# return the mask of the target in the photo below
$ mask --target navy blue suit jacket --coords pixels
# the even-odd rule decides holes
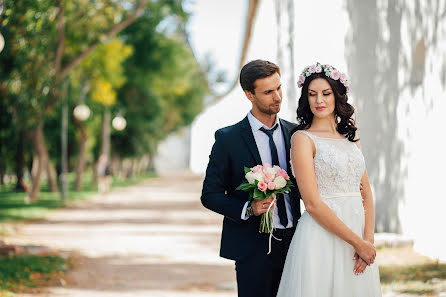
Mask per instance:
[[[262,163],[247,116],[241,121],[234,125],[217,130],[215,134],[215,142],[212,148],[203,186],[201,201],[205,207],[224,216],[221,243],[220,256],[237,261],[252,253],[261,249],[266,252],[268,247],[268,235],[259,233],[260,216],[253,216],[246,220],[241,220],[241,215],[244,205],[248,199],[248,192],[234,190],[245,180],[244,167],[253,167]],[[290,130],[296,125],[287,121],[280,119],[282,131],[286,148],[287,171],[295,186],[290,193],[291,206],[293,214],[293,223],[295,227],[300,216],[300,195],[294,178],[291,173],[290,158]]]

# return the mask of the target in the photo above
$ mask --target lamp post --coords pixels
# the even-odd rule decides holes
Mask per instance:
[[[65,82],[64,87],[62,109],[62,115],[61,138],[61,149],[62,153],[61,164],[61,174],[60,178],[61,184],[61,198],[63,202],[66,201],[67,195],[67,182],[66,177],[68,169],[67,154],[67,139],[68,117],[68,95],[71,90],[69,82]]]

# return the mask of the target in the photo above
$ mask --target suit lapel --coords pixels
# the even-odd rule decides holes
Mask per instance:
[[[242,119],[241,126],[241,133],[243,140],[244,138],[245,143],[254,159],[255,160],[257,165],[261,165],[262,163],[261,159],[256,143],[255,139],[253,135],[251,127],[249,123],[248,117],[245,117],[243,121]]]

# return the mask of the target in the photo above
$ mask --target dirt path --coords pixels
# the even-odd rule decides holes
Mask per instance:
[[[22,244],[39,244],[78,255],[79,264],[66,276],[66,286],[51,287],[41,296],[56,297],[86,297],[145,296],[149,297],[216,296],[237,296],[234,286],[235,274],[233,262],[218,257],[222,217],[203,208],[199,200],[201,188],[202,177],[192,176],[182,176],[170,181],[165,178],[152,179],[140,185],[122,189],[87,202],[81,202],[70,208],[53,212],[44,221],[20,226],[18,234],[14,234],[14,242]]]
[[[203,208],[199,200],[202,182],[201,176],[185,175],[168,179],[164,178],[151,179],[139,185],[117,190],[105,196],[97,196],[94,200],[78,202],[69,208],[52,212],[46,219],[38,222],[19,225],[18,232],[8,239],[9,243],[40,245],[55,249],[69,255],[74,255],[76,265],[57,286],[46,288],[39,294],[23,294],[18,297],[183,297],[187,296],[202,297],[237,297],[236,289],[234,263],[218,257],[219,249],[222,217]],[[414,296],[388,292],[383,296],[390,297]],[[396,262],[391,256],[386,256],[386,261]]]

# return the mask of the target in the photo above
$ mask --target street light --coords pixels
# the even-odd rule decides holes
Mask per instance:
[[[125,119],[122,116],[118,115],[113,119],[112,124],[113,128],[117,130],[117,131],[121,131],[125,129],[126,125],[127,124]]]
[[[4,47],[5,43],[4,39],[1,33],[0,34],[0,53],[1,53]]]
[[[81,120],[79,121],[84,121],[88,119],[90,115],[90,110],[88,106],[84,104],[80,104],[74,108],[73,113],[76,119]]]

